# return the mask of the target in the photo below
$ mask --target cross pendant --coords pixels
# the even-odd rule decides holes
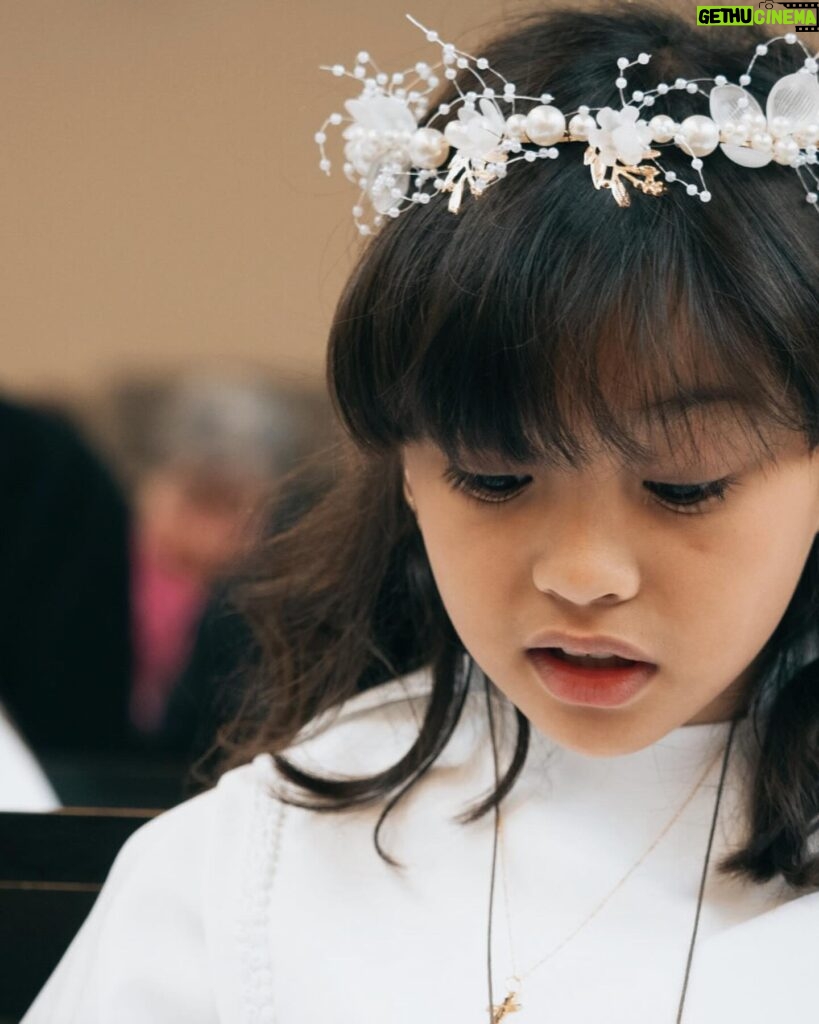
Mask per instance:
[[[521,1005],[516,1000],[516,993],[510,992],[505,998],[501,1004],[493,1007],[493,1013],[492,1020],[493,1024],[500,1024],[507,1014],[515,1012],[521,1009]]]

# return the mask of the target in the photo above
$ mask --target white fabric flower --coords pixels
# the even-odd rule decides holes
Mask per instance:
[[[758,101],[743,87],[729,83],[712,89],[709,95],[711,117],[722,130],[730,124],[743,138],[740,142],[725,142],[720,145],[721,151],[735,163],[751,168],[766,166],[773,158],[771,148],[757,149],[747,143],[753,131],[769,131],[780,118],[789,124],[789,134],[802,149],[815,145],[815,125],[819,123],[819,82],[816,75],[801,71],[781,77],[770,90],[764,114]],[[754,117],[762,123],[753,125]]]
[[[607,166],[614,166],[618,161],[625,165],[638,165],[642,159],[644,152],[652,143],[652,132],[647,122],[639,119],[639,112],[636,107],[628,105],[617,111],[607,106],[599,110],[596,117],[599,127],[590,128],[588,138],[589,144],[596,148],[600,159]]]
[[[417,126],[416,121],[404,100],[383,94],[364,94],[358,98],[346,101],[345,106],[354,121],[344,130],[343,136],[347,141],[345,148],[345,159],[353,165],[358,175],[367,177],[372,174],[377,165],[386,162],[397,164],[408,169],[411,165],[408,149],[410,139]]]
[[[458,112],[458,120],[447,123],[444,134],[450,145],[458,150],[458,155],[464,159],[481,164],[505,159],[505,155],[499,150],[505,131],[505,120],[498,105],[483,97],[479,102],[480,111],[462,106]]]

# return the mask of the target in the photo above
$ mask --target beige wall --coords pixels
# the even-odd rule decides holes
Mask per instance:
[[[321,377],[325,334],[339,288],[359,243],[349,213],[355,190],[341,176],[323,177],[313,135],[328,112],[341,107],[344,83],[318,70],[319,63],[351,63],[362,47],[390,70],[436,53],[404,18],[406,9],[453,41],[472,43],[504,16],[525,8],[519,0],[361,0],[309,2],[262,0],[2,0],[0,6],[0,189],[2,389],[80,393],[124,372],[162,370],[192,359],[239,356],[271,367],[283,381],[304,385]]]

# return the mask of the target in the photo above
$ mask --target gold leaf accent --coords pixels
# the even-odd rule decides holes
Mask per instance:
[[[492,1020],[493,1024],[499,1024],[507,1014],[516,1012],[522,1008],[520,1004],[516,1001],[516,995],[513,991],[506,996],[502,1004],[493,1007],[493,1011]]]
[[[610,189],[618,205],[622,207],[626,207],[630,205],[630,198],[618,174],[613,173],[610,183]]]
[[[593,162],[591,166],[591,172],[594,186],[597,190],[606,185],[606,172],[607,168],[602,158],[598,156]]]
[[[623,207],[630,206],[631,202],[629,193],[622,179],[624,179],[647,195],[662,195],[665,190],[665,183],[657,178],[659,168],[649,165],[625,165],[617,163],[610,168],[610,178],[605,177],[608,169],[594,147],[589,146],[584,153],[584,164],[590,165],[592,180],[595,188],[607,187],[611,190],[616,202]],[[650,149],[643,152],[644,158],[652,158],[659,155],[659,151]]]

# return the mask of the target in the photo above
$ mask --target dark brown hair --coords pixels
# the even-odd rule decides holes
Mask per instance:
[[[633,192],[631,207],[621,209],[607,190],[594,190],[580,144],[563,146],[558,159],[517,164],[479,199],[466,198],[458,216],[448,213],[444,195],[391,219],[368,244],[340,299],[329,341],[327,369],[330,394],[343,432],[327,484],[299,520],[269,535],[234,592],[234,603],[254,629],[257,657],[241,708],[220,739],[223,771],[268,750],[282,774],[312,797],[300,806],[333,811],[384,800],[374,839],[379,853],[378,833],[386,814],[437,759],[459,720],[469,684],[468,657],[437,592],[421,538],[401,488],[401,445],[431,439],[448,454],[493,453],[510,461],[578,466],[589,456],[580,428],[591,424],[594,437],[630,461],[644,454],[622,406],[626,392],[640,407],[716,385],[734,392],[745,423],[766,452],[768,424],[801,431],[813,450],[819,437],[819,223],[793,170],[773,163],[763,169],[742,169],[717,152],[704,161],[712,202],[704,203],[672,184],[660,198]],[[700,29],[664,9],[643,3],[607,3],[596,10],[554,8],[517,22],[481,51],[523,94],[552,93],[563,110],[620,103],[614,84],[617,57],[649,52],[651,63],[630,69],[629,89],[723,73],[736,82],[764,34],[760,28]],[[749,796],[749,839],[722,867],[760,882],[780,873],[794,887],[819,887],[819,862],[805,851],[819,807],[819,663],[806,657],[816,639],[817,551],[814,543],[790,605],[759,657],[752,712],[758,747]],[[415,744],[387,771],[350,782],[303,773],[282,754],[307,722],[361,690],[427,665],[432,673],[431,695]],[[516,709],[518,736],[511,764],[496,790],[461,819],[471,822],[493,808],[511,788],[527,756],[530,723]],[[778,44],[755,68],[750,90],[763,102],[775,79],[797,69],[800,50]],[[666,110],[678,120],[703,109],[702,97],[670,93]],[[687,158],[674,148],[662,160],[687,181],[697,180]]]

